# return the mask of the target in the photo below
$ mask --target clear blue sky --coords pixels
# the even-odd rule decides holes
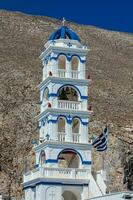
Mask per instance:
[[[48,16],[61,19],[64,17],[68,20],[83,24],[93,25],[107,29],[116,30],[125,32],[129,32],[133,33],[133,0],[0,0],[0,9],[5,9],[10,10],[19,11],[35,15],[39,15]]]

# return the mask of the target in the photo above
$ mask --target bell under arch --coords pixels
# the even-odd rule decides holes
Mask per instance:
[[[58,94],[58,98],[59,100],[72,101],[78,101],[79,99],[79,95],[76,89],[70,85],[66,85],[68,86],[63,86],[63,87],[59,89]]]

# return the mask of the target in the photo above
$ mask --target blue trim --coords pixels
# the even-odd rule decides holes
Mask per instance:
[[[79,91],[81,99],[88,100],[89,97],[87,96],[82,96],[81,93],[78,88],[72,85],[68,84],[66,85],[71,86],[75,87],[78,91]],[[57,93],[51,93],[50,92],[49,97],[58,97],[58,90]],[[58,89],[59,90],[62,86]]]
[[[44,163],[58,163],[58,159],[48,159],[44,161],[46,162]]]
[[[53,123],[57,123],[58,120],[53,120],[52,119],[48,120],[48,123],[51,123],[49,122]]]
[[[86,126],[87,124],[88,126],[89,122],[81,122],[82,124]]]
[[[50,62],[53,58],[53,60],[58,60],[58,59],[60,55],[64,55],[69,62],[71,61],[73,57],[78,57],[81,63],[85,63],[86,61],[87,60],[82,60],[80,56],[77,54],[70,55],[68,52],[68,54],[62,53],[60,53],[56,56],[50,57]]]
[[[41,181],[43,180],[40,181],[35,184],[36,186],[39,185],[59,185],[63,186],[61,185],[68,186],[80,186],[78,187],[84,186],[88,187],[89,183],[78,184],[80,183],[77,184],[75,180],[75,184],[64,183],[60,182],[55,182]],[[23,189],[27,189],[32,187],[36,187],[29,184],[26,185],[28,186],[24,186]]]
[[[78,116],[75,116],[71,117],[71,118],[70,120],[70,115],[68,116],[62,115],[58,115],[56,119],[52,119],[48,120],[48,123],[51,123],[49,122],[53,123],[57,123],[59,118],[62,117],[64,117],[65,118],[67,123],[70,124],[71,124],[74,118],[78,118],[80,120],[81,124],[86,125],[90,124],[88,123],[90,122],[84,122],[81,120],[83,119]],[[44,120],[43,119],[43,121],[44,121]]]
[[[66,120],[67,122],[67,116],[63,115],[58,115],[57,118],[57,122],[60,117],[64,117]]]
[[[45,119],[42,119],[41,122],[41,127],[45,125],[46,122]]]
[[[74,55],[71,55],[71,61],[73,57],[78,57],[81,63],[85,63],[85,60],[82,60],[80,56],[76,54],[72,54]]]
[[[81,100],[82,99],[88,100],[89,97],[87,96],[81,96]]]
[[[92,163],[91,161],[83,161],[82,164],[89,165],[93,164]]]
[[[35,164],[34,167],[35,169],[39,167],[39,164]]]
[[[57,60],[59,57],[59,56],[64,55],[66,57],[67,61],[70,56],[69,53],[67,57],[67,54],[63,53],[59,53],[57,56]]]
[[[51,93],[50,92],[49,97],[57,97],[58,96],[57,93]]]
[[[86,125],[88,125],[88,122],[83,122],[81,118],[78,116],[73,116],[72,118],[72,122],[74,118],[78,118],[80,120],[81,124]]]

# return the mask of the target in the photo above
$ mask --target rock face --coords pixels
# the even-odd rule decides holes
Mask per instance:
[[[0,11],[0,100],[0,186],[0,192],[8,197],[15,196],[22,196],[22,188],[21,186],[23,170],[27,170],[34,162],[34,158],[31,150],[32,148],[31,140],[38,137],[37,123],[35,118],[39,111],[39,96],[38,85],[41,81],[42,75],[42,69],[39,57],[44,44],[47,40],[50,33],[60,26],[61,22],[57,20],[45,17],[24,15],[25,14]],[[109,147],[104,159],[106,171],[108,172],[107,177],[108,190],[113,191],[119,191],[127,188],[133,189],[133,175],[132,167],[133,161],[133,154],[132,150],[133,144],[133,139],[131,130],[132,126],[133,112],[133,95],[132,91],[133,85],[133,71],[132,67],[133,59],[133,34],[128,34],[108,31],[89,26],[83,26],[71,23],[66,24],[76,31],[85,45],[89,46],[91,51],[88,54],[87,66],[88,70],[87,73],[91,75],[92,81],[92,85],[88,92],[91,94],[90,103],[93,107],[94,114],[90,123],[90,133],[101,133],[101,127],[108,121],[111,125],[110,132]],[[95,152],[93,154],[95,162],[93,167],[94,171],[101,168],[102,160],[102,155]],[[31,164],[27,163],[29,159],[33,162]],[[123,183],[124,176],[124,185]]]

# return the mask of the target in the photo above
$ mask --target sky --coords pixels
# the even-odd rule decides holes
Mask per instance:
[[[64,16],[66,20],[71,21],[82,24],[88,25],[92,25],[106,29],[133,33],[133,0],[0,0],[0,9],[12,10],[13,11],[18,11],[34,15],[39,15],[48,16],[60,19],[62,19]]]

